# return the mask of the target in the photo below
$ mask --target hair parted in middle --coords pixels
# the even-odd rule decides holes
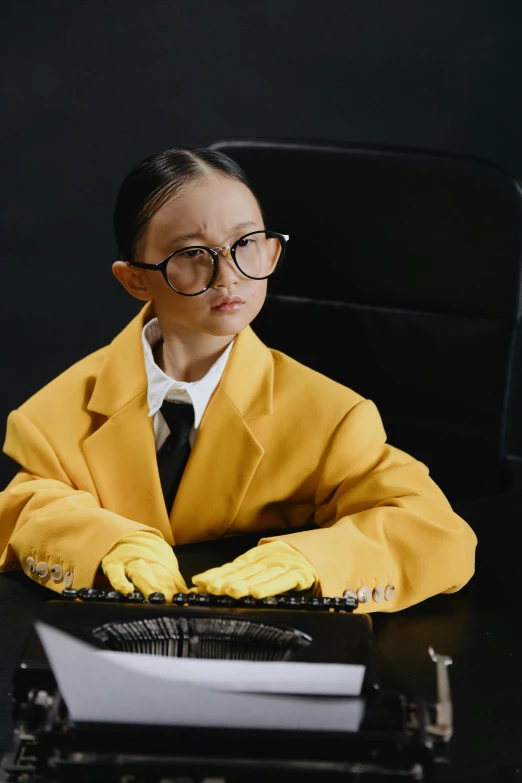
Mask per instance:
[[[133,260],[137,245],[149,221],[167,201],[176,195],[193,182],[211,173],[215,173],[239,181],[253,191],[245,172],[236,162],[222,152],[203,148],[172,147],[149,157],[134,167],[122,182],[116,202],[113,219],[115,236],[118,247],[119,259],[126,261]]]

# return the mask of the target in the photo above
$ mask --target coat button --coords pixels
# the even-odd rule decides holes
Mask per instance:
[[[62,566],[58,564],[54,564],[51,568],[50,572],[52,577],[53,581],[58,582],[62,580],[63,576],[63,570]]]
[[[63,580],[65,588],[70,588],[72,585],[74,576],[72,571],[66,571]]]
[[[343,594],[343,598],[356,599],[357,599],[357,594],[354,590],[350,589],[346,589]]]
[[[357,598],[360,603],[365,603],[369,601],[371,597],[371,592],[369,588],[365,586],[363,586],[358,589],[357,594]]]
[[[389,584],[386,588],[384,594],[385,599],[388,601],[394,600],[396,589],[394,585]]]
[[[382,602],[384,598],[384,588],[381,586],[376,586],[373,591],[372,596],[374,601],[377,602]]]
[[[39,578],[46,578],[49,572],[49,568],[46,562],[42,561],[40,561],[36,566],[36,572]]]
[[[34,558],[32,557],[27,557],[26,562],[27,569],[29,573],[34,573],[36,570],[36,562]]]

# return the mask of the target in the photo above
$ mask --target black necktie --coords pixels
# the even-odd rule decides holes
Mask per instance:
[[[183,473],[191,451],[189,439],[190,431],[194,421],[194,410],[192,404],[183,404],[171,402],[165,400],[160,409],[171,432],[157,454],[158,467],[163,494],[168,512],[170,513]]]

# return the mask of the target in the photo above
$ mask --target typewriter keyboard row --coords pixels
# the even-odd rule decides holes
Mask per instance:
[[[176,606],[230,608],[283,609],[317,611],[352,612],[358,605],[357,599],[349,596],[345,597],[313,597],[296,594],[286,594],[259,599],[248,596],[237,599],[226,596],[218,596],[202,593],[177,593],[172,598],[172,604]],[[145,603],[146,599],[140,591],[125,595],[113,590],[104,590],[92,588],[84,588],[77,590],[70,588],[65,588],[61,594],[62,598],[70,600],[135,603]],[[161,605],[166,603],[164,593],[152,593],[147,600],[151,604]]]

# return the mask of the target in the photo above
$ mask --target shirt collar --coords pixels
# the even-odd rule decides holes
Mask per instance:
[[[154,360],[153,347],[163,338],[158,319],[154,318],[145,325],[142,331],[142,339],[148,386],[147,391],[147,396],[150,418],[159,411],[164,400],[184,402],[190,402],[194,409],[194,429],[198,428],[209,401],[223,374],[234,340],[229,345],[208,371],[204,377],[194,382],[181,382],[171,378],[163,372]]]

